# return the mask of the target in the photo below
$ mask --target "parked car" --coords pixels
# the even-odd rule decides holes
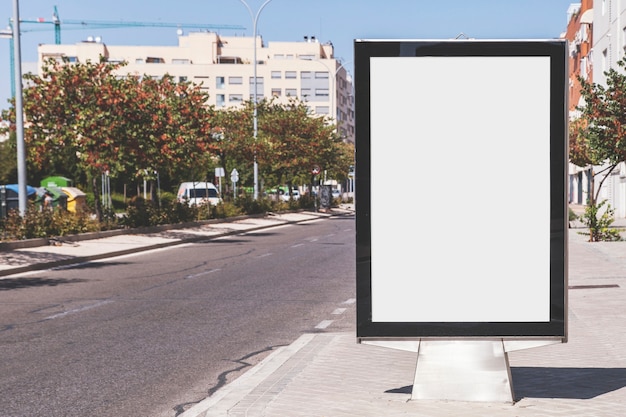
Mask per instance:
[[[290,194],[287,192],[282,192],[284,193],[280,194],[280,198],[284,201],[289,201],[292,197],[294,201],[299,200],[300,196],[300,194],[298,190],[292,190],[292,193],[290,197]]]
[[[209,182],[184,182],[180,184],[177,194],[178,201],[182,202],[186,201],[190,205],[198,205],[207,201],[212,205],[216,205],[222,202],[219,192],[215,185]]]

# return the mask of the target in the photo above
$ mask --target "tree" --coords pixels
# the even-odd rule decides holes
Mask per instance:
[[[211,155],[215,150],[215,140],[211,135],[215,117],[213,108],[205,105],[207,97],[200,89],[189,82],[176,83],[171,76],[167,75],[160,79],[145,77],[140,81],[135,80],[137,84],[127,92],[128,107],[132,115],[127,116],[127,143],[131,146],[130,153],[136,157],[133,163],[135,177],[146,176],[151,177],[156,171],[164,172],[171,176],[186,176],[198,166],[207,166]]]
[[[242,183],[251,183],[253,180],[254,145],[253,140],[252,111],[248,103],[244,103],[244,107],[240,108],[231,108],[220,110],[216,112],[212,136],[214,140],[215,153],[219,160],[218,164],[225,170],[226,178],[230,178],[229,174],[233,169],[237,169],[242,179]]]
[[[262,138],[267,145],[259,156],[260,165],[264,170],[265,177],[274,179],[278,184],[288,184],[290,191],[293,184],[299,181],[303,183],[309,179],[312,167],[318,165],[324,169],[332,165],[339,153],[338,146],[341,141],[335,133],[333,125],[328,123],[326,118],[313,116],[306,104],[293,98],[286,104],[271,102],[265,102],[260,113],[260,119],[259,128],[262,133]]]
[[[570,131],[570,160],[577,165],[582,166],[590,165],[603,167],[597,172],[592,172],[593,183],[588,204],[595,219],[590,219],[590,224],[594,224],[599,203],[598,198],[604,182],[620,163],[626,161],[626,75],[622,72],[626,66],[624,58],[617,63],[622,70],[611,69],[605,72],[606,78],[606,87],[596,83],[591,83],[580,77],[581,93],[585,104],[578,108],[581,112],[581,119],[572,123]],[[590,228],[590,241],[596,241],[596,232]],[[600,182],[595,188],[595,178],[598,174],[603,176]]]
[[[76,166],[84,172],[92,187],[97,217],[102,218],[99,195],[98,179],[106,172],[113,177],[124,176],[133,178],[162,169],[169,171],[177,170],[179,165],[190,165],[211,148],[208,134],[211,129],[211,111],[203,105],[207,97],[189,83],[174,83],[170,75],[158,80],[137,76],[118,77],[115,72],[126,63],[110,63],[101,57],[99,62],[73,63],[49,60],[43,65],[41,77],[30,73],[25,76],[31,86],[24,91],[25,139],[29,161],[40,169],[51,169],[57,165]]]

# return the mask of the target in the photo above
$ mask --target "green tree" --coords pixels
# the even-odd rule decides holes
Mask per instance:
[[[283,104],[272,102],[265,102],[260,115],[259,129],[265,145],[259,155],[260,165],[266,178],[271,178],[278,184],[288,184],[290,191],[294,183],[307,183],[310,178],[310,172],[313,166],[317,165],[325,169],[332,166],[339,154],[338,147],[341,141],[335,133],[333,124],[329,123],[326,118],[313,116],[306,103],[292,98],[289,103]]]
[[[580,120],[572,123],[570,131],[570,160],[580,166],[590,165],[603,167],[598,171],[592,172],[593,184],[588,204],[595,216],[600,206],[598,200],[603,183],[618,166],[622,162],[626,161],[626,76],[624,72],[626,61],[622,59],[617,63],[621,70],[611,69],[605,72],[606,80],[606,86],[595,83],[591,83],[580,77],[581,91],[585,104],[579,107],[582,115]],[[599,239],[597,231],[590,227],[590,241],[595,241]],[[595,178],[599,175],[603,176],[596,188],[595,184]],[[597,224],[597,221],[588,221],[589,225]]]
[[[9,133],[9,139],[2,142],[0,142],[0,184],[17,183],[17,164],[16,135],[14,131]]]
[[[215,118],[211,135],[213,139],[213,152],[217,158],[217,166],[224,168],[227,185],[229,182],[230,173],[234,168],[239,172],[242,184],[252,184],[253,180],[253,175],[254,145],[251,139],[253,135],[252,112],[248,110],[248,104],[243,107],[236,107],[220,110],[215,113]]]

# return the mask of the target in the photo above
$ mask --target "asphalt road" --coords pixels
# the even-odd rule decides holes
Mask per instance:
[[[61,269],[25,274],[20,277],[20,285],[0,292],[0,413],[3,417],[64,416],[103,416],[164,417],[177,415],[238,377],[280,346],[287,345],[306,332],[345,331],[353,328],[355,320],[354,221],[353,217],[332,217],[328,219],[263,230],[255,233],[184,245]]]

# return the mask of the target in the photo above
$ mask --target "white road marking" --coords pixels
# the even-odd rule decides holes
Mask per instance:
[[[263,254],[256,256],[259,258],[265,257],[273,255],[273,253],[265,253],[267,254]]]
[[[111,300],[103,300],[103,301],[93,304],[70,310],[50,316],[46,317],[45,320],[49,320],[58,318],[63,317],[67,315],[76,313],[88,310],[103,305],[108,304],[114,302]]]
[[[213,269],[199,273],[186,276],[185,279],[194,278],[205,275],[222,270],[218,268],[217,269]]]
[[[354,304],[356,301],[356,299],[352,298],[349,299],[343,302],[343,304]]]
[[[295,244],[291,246],[291,248],[300,247],[298,246],[302,246],[305,244],[303,243],[297,243],[299,244]]]
[[[316,326],[314,327],[317,329],[324,329],[328,327],[334,321],[330,320],[323,320]]]
[[[335,309],[332,313],[334,315],[338,315],[343,314],[346,310],[346,308],[339,308]]]

